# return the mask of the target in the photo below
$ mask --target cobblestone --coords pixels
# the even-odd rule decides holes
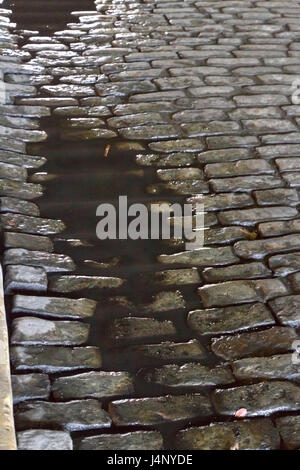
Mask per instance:
[[[288,235],[282,237],[265,239],[265,240],[246,241],[242,241],[235,243],[234,250],[237,255],[243,258],[250,259],[263,259],[266,255],[271,254],[278,252],[286,252],[294,250],[298,248],[299,244],[299,235]],[[263,225],[260,225],[259,230],[263,229]],[[277,236],[277,233],[273,234]],[[276,226],[278,223],[276,221]],[[271,233],[268,235],[272,235]]]
[[[15,181],[9,179],[1,178],[0,181],[0,196],[10,196],[19,198],[29,200],[35,199],[41,197],[43,194],[43,190],[41,185],[23,182]]]
[[[212,413],[212,408],[208,399],[202,394],[195,394],[193,395],[167,396],[161,397],[139,399],[135,399],[112,402],[111,401],[109,411],[116,426],[135,424],[146,426],[151,426],[170,421],[174,422],[194,419],[202,417],[209,417]]]
[[[271,257],[268,262],[270,267],[275,274],[278,275],[284,276],[299,270],[300,266],[299,252],[289,254],[281,255],[276,255]]]
[[[73,299],[48,297],[17,295],[13,299],[12,311],[14,314],[21,313],[29,313],[44,316],[50,316],[62,318],[85,318],[93,316],[96,306],[96,302],[89,299]]]
[[[288,289],[280,279],[264,279],[260,280],[232,281],[200,287],[198,291],[203,303],[206,307],[219,306],[249,302],[261,301],[265,301],[281,295],[288,293]]]
[[[87,398],[100,398],[127,396],[134,393],[134,386],[133,379],[130,374],[123,372],[90,372],[68,377],[60,377],[55,380],[52,386],[52,392],[56,400],[67,400]]]
[[[161,154],[140,154],[136,156],[136,161],[138,165],[146,166],[150,166],[163,168],[174,167],[186,167],[190,166],[195,163],[195,155],[192,153],[187,153],[177,152],[179,153]]]
[[[234,307],[208,309],[206,310],[196,310],[189,313],[188,318],[188,324],[192,330],[196,332],[199,335],[212,335],[236,332],[237,331],[263,326],[273,325],[275,323],[271,314],[265,306],[261,303],[255,303],[253,304],[247,304],[240,307],[232,306]],[[244,316],[247,311],[247,317]]]
[[[49,290],[53,292],[65,293],[69,293],[82,290],[91,289],[112,289],[120,287],[125,282],[122,279],[113,277],[97,276],[59,276],[51,279],[49,285]]]
[[[89,325],[78,322],[71,322],[53,321],[27,316],[25,317],[20,317],[12,321],[12,335],[11,340],[12,344],[21,345],[32,345],[36,344],[45,345],[80,345],[87,342],[89,331]]]
[[[282,235],[299,232],[299,219],[293,219],[295,220],[279,222],[281,221],[259,224],[258,230],[261,235],[266,237],[273,236]]]
[[[143,375],[143,379],[150,384],[152,383],[165,386],[170,390],[183,387],[196,387],[207,386],[228,385],[234,382],[234,380],[230,368],[225,366],[221,366],[211,369],[196,363],[189,364],[185,364],[181,366],[170,365],[164,366],[162,368],[147,372]]]
[[[231,176],[239,176],[251,174],[273,174],[274,170],[269,163],[262,160],[252,159],[254,160],[241,160],[237,162],[231,163],[222,163],[208,164],[205,168],[205,172],[208,178],[222,177]]]
[[[299,309],[300,295],[291,295],[293,296],[280,297],[270,302],[271,307],[279,321],[283,325],[287,325],[293,327],[298,327],[300,320]]]
[[[100,403],[96,400],[85,400],[83,401],[75,401],[63,403],[49,403],[41,401],[39,402],[19,404],[16,413],[16,426],[21,428],[27,426],[37,427],[58,426],[66,430],[73,431],[77,431],[106,428],[110,426],[110,419],[106,412],[101,407]]]
[[[205,268],[202,273],[203,276],[206,282],[212,283],[222,281],[226,281],[242,279],[251,279],[267,277],[271,276],[271,271],[262,263],[258,262],[254,262],[243,265],[234,265],[222,268]]]
[[[257,208],[253,209],[239,210],[227,211],[219,214],[219,218],[220,222],[224,225],[250,225],[255,224],[269,220],[276,220],[282,218],[292,218],[298,215],[297,209],[293,208],[285,208],[282,206],[273,206],[269,208]]]
[[[48,400],[50,393],[50,380],[46,374],[27,374],[23,375],[12,375],[12,385],[14,404],[16,404],[23,401],[39,399],[43,399]]]
[[[299,380],[299,369],[297,365],[293,364],[292,355],[288,354],[284,354],[282,355],[277,355],[270,357],[251,358],[243,359],[233,362],[232,367],[233,369],[233,373],[237,380],[242,381],[254,379],[262,380],[275,379]]]
[[[283,440],[286,449],[293,450],[299,449],[300,444],[299,437],[299,429],[300,423],[299,416],[288,416],[276,419],[276,425]]]
[[[119,341],[128,341],[128,339],[134,340],[140,340],[144,341],[148,338],[154,337],[158,338],[165,337],[169,337],[175,335],[176,331],[174,326],[172,322],[168,321],[159,321],[149,318],[145,318],[129,317],[113,321],[111,325],[108,333],[111,339]]]
[[[6,251],[3,261],[4,266],[12,264],[17,264],[21,258],[24,265],[40,267],[44,268],[46,272],[57,272],[72,271],[75,269],[75,265],[72,259],[68,256],[45,252],[37,251],[39,252],[22,249],[18,249],[12,248]]]
[[[11,232],[4,232],[4,246],[7,248],[21,248],[29,250],[39,250],[46,252],[53,252],[53,244],[50,238],[42,236]]]
[[[257,420],[245,420],[242,422],[215,424],[208,426],[190,428],[179,432],[176,437],[176,444],[178,449],[189,450],[231,450],[235,449],[240,450],[265,450],[278,449],[280,445],[280,437],[278,432],[270,419],[259,419]]]
[[[253,204],[253,200],[251,196],[244,193],[240,194],[232,193],[228,193],[226,194],[203,195],[192,197],[187,199],[187,202],[194,203],[203,203],[206,211],[217,211],[223,209],[232,208],[245,207],[249,206]]]
[[[1,150],[1,154],[0,158],[2,162],[5,162],[13,164],[22,166],[25,168],[38,168],[44,165],[46,161],[45,157],[28,156],[21,153],[17,153],[13,151],[5,150]]]
[[[63,222],[59,220],[44,219],[42,218],[16,214],[3,214],[0,219],[3,227],[6,230],[10,230],[18,232],[26,233],[30,233],[40,235],[51,235],[59,233],[65,230],[65,226]]]
[[[174,126],[166,125],[155,125],[151,126],[146,125],[139,127],[133,127],[121,129],[120,132],[121,136],[127,139],[134,140],[149,140],[153,139],[157,140],[163,138],[167,138],[178,137],[178,132]]]
[[[296,190],[292,189],[282,188],[276,188],[278,189],[268,190],[255,191],[254,195],[256,200],[259,205],[291,205],[291,206],[299,204],[299,196]]]
[[[153,296],[153,301],[150,303],[145,305],[139,306],[139,310],[143,313],[148,314],[156,314],[156,313],[185,308],[185,302],[183,297],[180,291],[173,291],[169,292],[168,291],[162,292]]]
[[[5,291],[8,295],[16,291],[33,291],[46,292],[48,283],[46,272],[43,268],[34,267],[19,265],[10,265],[6,267]]]
[[[204,359],[207,356],[204,348],[198,340],[191,340],[185,343],[165,342],[158,344],[149,344],[136,346],[130,350],[133,353],[144,363],[167,363],[165,364],[176,362],[195,361]]]
[[[266,330],[239,334],[235,336],[225,336],[218,338],[212,339],[211,347],[214,353],[226,360],[232,360],[247,357],[258,357],[278,354],[291,351],[293,350],[293,344],[297,337],[296,331],[291,328],[274,326]]]
[[[224,247],[226,248],[212,248],[208,250],[201,250],[188,251],[171,255],[159,255],[159,261],[165,264],[179,264],[201,266],[214,266],[232,264],[238,261],[238,258],[235,256],[230,248]]]
[[[136,451],[140,450],[144,451],[149,450],[160,450],[163,446],[162,436],[157,432],[138,431],[133,433],[121,434],[105,435],[88,437],[81,440],[79,445],[78,450],[113,450]]]
[[[200,151],[204,148],[204,144],[202,140],[198,139],[184,139],[180,140],[162,142],[152,143],[148,146],[154,151],[166,153],[179,152],[193,152]]]
[[[262,415],[267,416],[277,412],[299,410],[300,404],[300,391],[299,387],[291,383],[282,381],[275,381],[273,382],[266,382],[223,390],[216,390],[213,394],[213,402],[216,409],[217,413],[221,415],[234,416],[238,409],[245,408],[249,417],[260,416]]]
[[[18,450],[23,451],[29,450],[42,451],[68,451],[73,450],[73,445],[72,440],[69,433],[63,431],[43,430],[28,430],[17,433],[18,445]]]
[[[17,199],[9,197],[2,197],[4,198],[0,198],[0,211],[4,213],[9,212],[14,213],[18,213],[26,215],[37,216],[41,215],[39,209],[37,205],[31,202]]]
[[[216,193],[223,192],[244,192],[268,188],[275,188],[283,186],[283,182],[280,178],[273,176],[268,176],[261,175],[257,176],[242,176],[229,178],[211,179],[210,183],[213,189]]]
[[[101,364],[101,358],[97,348],[93,347],[82,347],[74,348],[35,346],[13,346],[11,349],[11,357],[12,363],[16,371],[36,370],[41,372],[52,373],[62,372],[83,369],[87,369],[100,368]]]

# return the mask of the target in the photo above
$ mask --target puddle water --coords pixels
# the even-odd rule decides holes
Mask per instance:
[[[95,315],[90,341],[102,349],[106,342],[106,327],[112,319],[125,313],[139,315],[139,305],[151,302],[154,293],[176,289],[151,286],[153,273],[166,268],[156,262],[158,254],[175,252],[174,248],[168,247],[164,241],[142,240],[99,240],[96,235],[96,225],[100,219],[96,215],[96,208],[103,203],[112,203],[118,212],[119,196],[128,196],[128,203],[142,203],[146,204],[157,201],[181,202],[182,198],[166,193],[156,198],[146,192],[147,185],[157,182],[154,170],[140,167],[135,163],[135,153],[115,150],[114,142],[99,140],[75,143],[60,141],[54,130],[59,130],[59,122],[53,118],[51,131],[46,126],[49,122],[44,122],[43,128],[52,136],[46,143],[29,147],[30,153],[45,156],[48,160],[42,171],[53,175],[53,179],[43,183],[46,193],[39,201],[42,217],[62,219],[67,227],[66,231],[54,239],[56,252],[68,254],[73,258],[76,264],[75,274],[109,276],[121,277],[126,279],[125,285],[117,290],[97,291],[80,291],[80,296],[86,296],[99,301],[99,308]],[[185,311],[171,312],[156,314],[162,319],[172,319],[178,327],[178,341],[191,339],[190,334],[185,325]],[[127,359],[123,360],[123,355],[114,349],[103,355],[108,359],[104,365],[111,368],[112,362],[117,361],[118,366],[128,368]],[[180,288],[187,303],[187,310],[200,305],[193,287]],[[123,308],[110,298],[117,296],[125,296],[133,306],[129,308]],[[72,246],[66,240],[79,239],[90,246]],[[112,266],[104,268],[94,263],[111,262]],[[141,365],[132,360],[129,368],[135,370]],[[104,156],[107,145],[112,145],[108,157]],[[78,293],[74,293],[70,295],[78,298]]]
[[[22,0],[5,0],[4,4],[4,8],[9,8],[13,10],[13,19],[17,24],[19,28],[30,30],[38,30],[40,35],[51,34],[55,31],[66,28],[67,23],[76,22],[77,17],[70,14],[73,13],[71,12],[84,10],[86,11],[95,10],[95,4],[93,0],[70,0],[53,1],[45,0],[26,0],[26,3]]]

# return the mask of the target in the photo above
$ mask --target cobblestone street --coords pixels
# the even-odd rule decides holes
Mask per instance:
[[[300,355],[300,275],[300,0],[218,0],[203,1],[187,0],[104,0],[0,1],[0,65],[9,99],[0,103],[0,213],[6,305],[9,326],[14,416],[19,450],[245,450],[300,449]],[[205,249],[185,250],[185,240],[162,240],[152,243],[106,244],[95,239],[97,205],[125,194],[133,202],[202,203],[205,210]]]

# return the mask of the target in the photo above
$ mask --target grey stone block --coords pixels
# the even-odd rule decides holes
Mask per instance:
[[[40,399],[48,399],[50,394],[50,380],[46,374],[27,374],[23,375],[12,375],[12,387],[14,404],[24,401]]]
[[[6,294],[10,294],[16,291],[33,291],[46,292],[48,283],[47,275],[44,269],[36,267],[19,265],[9,265],[6,269],[6,273],[4,285]]]
[[[28,430],[17,433],[18,450],[23,451],[52,451],[73,450],[73,443],[69,433],[62,431],[45,430],[39,429],[41,430]]]

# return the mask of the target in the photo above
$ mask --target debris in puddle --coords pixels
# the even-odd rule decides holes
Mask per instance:
[[[104,152],[104,157],[108,157],[111,147],[110,143],[109,145],[106,146]]]
[[[93,268],[103,269],[107,269],[118,265],[120,263],[121,259],[118,257],[114,257],[112,258],[111,258],[106,261],[100,262],[102,261],[88,260],[84,260],[84,264]]]
[[[54,241],[58,242],[62,242],[72,247],[91,247],[94,245],[89,242],[84,240],[78,239],[71,239],[55,238]]]
[[[145,150],[145,146],[138,142],[118,142],[114,144],[114,148],[115,146],[116,150],[127,151],[141,151]]]
[[[115,307],[128,309],[133,311],[134,309],[135,311],[136,307],[133,302],[130,301],[127,297],[123,296],[115,296],[113,297],[109,297],[105,299],[107,305],[109,305]]]
[[[28,178],[28,182],[29,181],[33,183],[40,183],[53,180],[58,178],[58,175],[56,174],[52,174],[45,172],[38,172],[40,173],[35,173]]]
[[[248,236],[250,240],[256,240],[258,236],[257,232],[255,231],[252,232],[246,229],[240,229],[240,231],[244,233]]]

